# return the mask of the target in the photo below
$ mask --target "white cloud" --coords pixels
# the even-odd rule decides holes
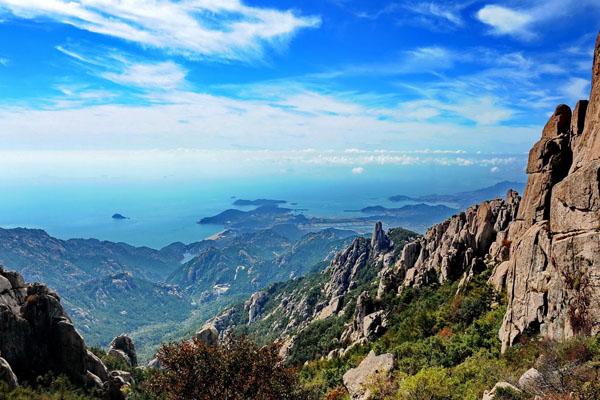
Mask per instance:
[[[499,172],[500,170],[500,168],[496,166],[495,166],[491,168],[490,171],[491,173],[495,173],[494,174]]]
[[[96,33],[115,37],[142,45],[166,50],[191,57],[207,57],[228,60],[249,60],[262,57],[266,46],[277,46],[286,41],[300,29],[318,27],[321,19],[313,16],[308,17],[300,16],[291,11],[282,11],[274,9],[246,6],[239,0],[189,0],[185,1],[165,0],[144,0],[132,1],[108,0],[0,0],[0,16],[6,17],[10,15],[25,19],[47,18],[85,30]]]
[[[9,60],[6,58],[4,58],[0,57],[0,66],[7,66],[9,64]]]
[[[0,181],[14,180],[20,182],[24,179],[38,180],[42,178],[67,180],[100,178],[105,179],[140,179],[153,180],[173,177],[184,180],[193,177],[208,176],[212,177],[229,176],[237,177],[264,174],[271,176],[299,171],[304,174],[328,168],[336,169],[342,173],[349,170],[357,176],[366,172],[365,166],[390,167],[431,166],[450,168],[492,168],[496,166],[506,166],[514,170],[520,170],[526,163],[527,155],[494,157],[471,154],[435,154],[381,150],[363,151],[356,154],[337,150],[318,150],[308,149],[286,150],[224,150],[185,148],[170,149],[122,150],[22,150],[0,151],[0,169],[6,173],[0,176]],[[363,166],[351,167],[358,164]]]
[[[375,11],[350,11],[357,17],[370,20],[376,20],[382,17],[391,16],[399,23],[423,26],[436,30],[454,28],[463,26],[464,22],[461,13],[463,9],[469,5],[469,2],[461,2],[457,3],[447,0],[440,2],[433,1],[413,2],[404,1],[402,2],[393,2]],[[337,4],[343,7],[343,4]]]
[[[501,35],[513,35],[520,36],[526,39],[531,38],[533,34],[528,30],[530,25],[534,20],[532,16],[525,12],[522,12],[502,6],[494,5],[486,5],[477,12],[477,16],[480,21],[492,27],[493,33]]]
[[[574,103],[578,100],[583,99],[587,99],[589,96],[589,80],[576,77],[572,77],[566,84],[562,86],[562,92],[564,96]]]
[[[124,86],[130,86],[152,90],[173,90],[183,87],[186,83],[187,71],[178,64],[171,61],[155,62],[134,61],[132,56],[114,51],[82,50],[75,50],[61,46],[56,46],[56,50],[85,65],[89,72],[102,78]]]
[[[139,63],[126,65],[123,71],[117,73],[113,72],[102,73],[101,76],[109,80],[122,85],[131,86],[135,86],[145,88],[168,89],[175,89],[182,86],[185,81],[186,71],[177,64],[170,62],[163,62],[155,64],[147,64]]]
[[[426,17],[440,19],[445,22],[459,27],[463,25],[464,23],[460,14],[460,10],[465,6],[461,5],[455,5],[443,3],[442,4],[433,2],[423,2],[405,6],[409,10],[416,14]]]
[[[539,129],[527,126],[467,125],[451,118],[437,118],[433,121],[415,119],[402,113],[400,108],[376,108],[347,100],[343,94],[330,94],[326,109],[334,112],[301,112],[289,105],[296,102],[293,94],[277,100],[241,99],[182,91],[170,91],[150,93],[143,96],[146,104],[120,104],[112,98],[104,105],[94,96],[81,104],[68,103],[81,98],[86,92],[80,90],[55,99],[56,105],[42,109],[0,105],[0,143],[4,143],[3,148],[94,148],[138,149],[158,146],[171,147],[195,147],[221,149],[267,147],[271,149],[318,148],[375,148],[418,149],[426,142],[432,149],[443,149],[450,145],[467,150],[472,149],[502,151],[527,150],[539,134]],[[303,105],[306,110],[318,109],[315,104]],[[475,107],[472,111],[461,111],[485,115]],[[321,98],[316,94],[304,95],[308,98]],[[484,118],[480,115],[471,118]]]
[[[600,2],[596,0],[523,0],[525,1],[513,2],[519,4],[519,8],[513,8],[503,5],[490,4],[486,5],[478,11],[476,15],[479,20],[492,28],[491,33],[499,35],[509,35],[521,39],[530,40],[538,35],[533,28],[539,28],[543,23],[566,21],[573,15],[579,13],[585,13],[589,15],[597,15],[600,10]]]

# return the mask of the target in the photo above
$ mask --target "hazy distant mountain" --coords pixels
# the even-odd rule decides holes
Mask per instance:
[[[124,272],[129,272],[139,277],[152,281],[163,281],[180,263],[189,249],[184,245],[177,250],[160,251],[146,247],[136,247],[123,243],[117,243],[92,239],[77,239],[63,240],[52,237],[42,230],[21,228],[11,229],[0,229],[0,263],[23,274],[28,281],[45,282],[60,292],[66,289],[103,276]]]
[[[433,194],[414,197],[399,195],[392,196],[388,199],[395,202],[406,201],[411,201],[431,203],[450,203],[459,205],[462,210],[471,205],[479,203],[486,200],[504,197],[510,188],[522,194],[525,184],[520,182],[503,181],[494,185],[476,190],[462,192],[451,194]]]

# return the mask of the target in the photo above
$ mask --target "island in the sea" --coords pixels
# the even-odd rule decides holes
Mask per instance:
[[[116,213],[112,215],[112,219],[117,220],[122,220],[129,219],[129,218],[119,213]]]
[[[249,200],[245,199],[238,199],[232,204],[235,206],[274,206],[287,203],[288,202],[284,200],[262,199]]]
[[[461,209],[465,209],[472,204],[478,204],[485,200],[504,197],[506,193],[509,189],[515,190],[522,193],[524,189],[524,183],[520,182],[503,181],[494,185],[476,190],[449,194],[432,194],[414,197],[403,195],[397,195],[389,197],[389,200],[393,202],[401,202],[410,201],[422,203],[444,203],[454,205]]]

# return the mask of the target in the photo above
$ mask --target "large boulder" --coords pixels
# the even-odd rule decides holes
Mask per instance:
[[[134,343],[132,339],[128,336],[123,334],[114,338],[110,344],[108,350],[108,354],[124,362],[127,366],[132,367],[137,367],[137,356]]]
[[[216,328],[212,324],[207,324],[200,329],[195,335],[196,339],[203,342],[209,346],[217,346],[219,339],[219,334]]]
[[[544,395],[544,392],[548,391],[549,387],[544,377],[536,368],[531,368],[522,374],[518,381],[518,386],[523,390],[528,393],[536,395]]]
[[[394,366],[394,356],[391,354],[384,354],[377,356],[372,350],[363,361],[355,368],[351,369],[344,374],[343,379],[344,384],[350,394],[352,400],[370,400],[372,393],[369,387],[379,379],[387,379]]]

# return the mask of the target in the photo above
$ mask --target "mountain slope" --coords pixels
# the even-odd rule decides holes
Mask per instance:
[[[330,259],[337,251],[345,246],[352,239],[348,232],[332,229],[307,234],[297,241],[293,241],[271,229],[240,235],[222,248],[211,248],[181,266],[168,278],[168,282],[183,287],[197,299],[203,302],[215,296],[224,295],[228,293],[250,293],[273,282],[286,280],[304,274],[317,263]]]
[[[135,277],[128,273],[121,273],[90,281],[67,290],[64,294],[65,304],[69,309],[79,328],[88,341],[106,346],[111,339],[124,332],[131,332],[143,326],[159,323],[169,323],[176,324],[188,317],[192,309],[191,301],[188,296],[175,286],[154,283]],[[138,346],[143,347],[144,343],[138,343]]]
[[[80,239],[62,240],[52,237],[42,230],[20,228],[12,229],[0,229],[0,263],[23,274],[28,280],[46,282],[60,292],[68,288],[102,276],[126,271],[152,281],[164,280],[180,263],[187,248],[182,248],[177,252],[163,252],[145,247],[135,247],[122,243],[117,243],[92,239]]]

